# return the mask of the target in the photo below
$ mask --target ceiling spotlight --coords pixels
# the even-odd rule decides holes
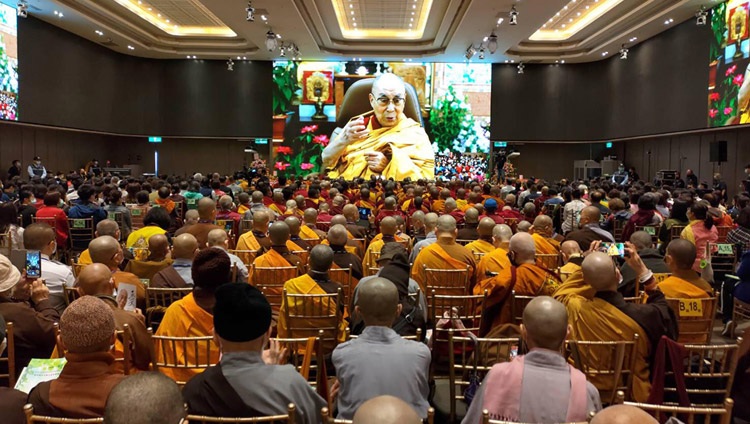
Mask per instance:
[[[266,34],[265,46],[269,52],[275,50],[278,44],[277,40],[276,35],[270,28],[269,30]]]
[[[282,46],[280,48],[280,57],[285,57],[285,47],[282,43]]]
[[[229,71],[233,71],[234,69],[234,63],[230,56],[227,62],[227,70]]]
[[[255,9],[252,5],[252,1],[248,1],[248,5],[245,10],[247,13],[246,17],[246,21],[250,22],[254,22],[255,21],[255,17],[254,12],[255,14]]]
[[[626,60],[628,59],[628,55],[629,49],[625,46],[627,45],[623,44],[619,52],[620,54],[620,59],[622,60]]]
[[[707,19],[708,13],[705,8],[706,7],[702,5],[695,15],[696,17],[696,25],[699,26],[705,26],[707,22]]]
[[[496,34],[495,35],[494,30],[493,30],[487,40],[487,47],[490,53],[490,54],[494,54],[496,51],[498,46],[497,42],[498,38]]]
[[[25,1],[21,1],[17,3],[17,16],[23,18],[27,18],[28,16],[28,5]]]
[[[524,62],[519,62],[518,66],[517,67],[518,70],[517,71],[518,74],[524,74],[524,70],[525,66],[523,63]]]
[[[129,50],[133,50],[135,49],[132,45],[128,45],[127,47]]]
[[[95,30],[95,33],[100,36],[103,36],[104,34],[103,32],[99,30]]]
[[[485,58],[485,50],[484,48],[480,48],[479,52],[479,56],[478,56],[480,60],[484,60]]]
[[[518,16],[519,14],[515,7],[515,5],[513,5],[509,13],[509,24],[512,25],[517,25],[518,21]]]
[[[477,52],[473,45],[470,45],[467,49],[465,53],[465,57],[467,60],[471,60],[476,53]]]

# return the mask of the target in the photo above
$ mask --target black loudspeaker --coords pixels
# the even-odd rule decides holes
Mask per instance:
[[[719,163],[723,162],[727,162],[727,141],[715,141],[710,143],[710,162]]]

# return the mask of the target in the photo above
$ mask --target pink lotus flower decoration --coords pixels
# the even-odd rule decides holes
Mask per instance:
[[[301,163],[300,166],[301,169],[304,170],[309,170],[315,167],[314,166],[312,163]]]
[[[273,166],[278,170],[280,170],[282,171],[289,167],[290,165],[289,163],[281,162],[276,162],[277,163]]]
[[[726,76],[728,76],[732,74],[736,71],[737,67],[736,65],[733,65],[727,69],[725,75]]]
[[[732,113],[733,109],[734,108],[728,107],[726,108],[725,108],[723,112],[724,112],[724,115],[730,115]]]
[[[291,154],[292,152],[292,151],[291,147],[287,146],[280,146],[276,148],[277,154]]]
[[[742,84],[744,79],[744,75],[743,74],[739,74],[735,76],[734,77],[732,83],[740,87]]]
[[[309,125],[311,126],[306,126],[301,129],[301,132],[302,134],[309,133],[317,131],[318,127],[317,125]]]
[[[715,92],[714,92],[710,94],[709,99],[712,101],[717,101],[721,98],[720,97],[719,93]]]
[[[319,144],[325,147],[329,144],[329,139],[327,135],[321,134],[322,135],[315,136],[313,139],[313,143]]]
[[[710,118],[714,118],[718,115],[719,111],[716,109],[710,109],[709,112],[709,116]]]

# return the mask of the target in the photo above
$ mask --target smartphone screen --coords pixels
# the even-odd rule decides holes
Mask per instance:
[[[39,278],[41,275],[41,256],[39,251],[32,251],[30,250],[26,252],[26,261],[25,265],[26,275],[29,278]]]
[[[371,214],[371,210],[367,208],[359,207],[361,208],[358,208],[361,221],[362,220],[368,220],[368,218]]]
[[[610,256],[617,256],[624,257],[624,243],[619,243],[603,242],[600,247],[600,251],[606,253]]]

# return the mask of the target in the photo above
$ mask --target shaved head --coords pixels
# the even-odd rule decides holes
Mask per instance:
[[[159,372],[140,372],[126,378],[112,389],[107,400],[104,415],[105,421],[110,424],[139,424],[143,423],[158,424],[170,424],[177,423],[187,415],[180,387],[170,378]],[[138,405],[137,409],[132,407]]]
[[[684,239],[674,239],[668,244],[666,252],[666,257],[671,259],[666,262],[670,265],[670,269],[679,270],[688,270],[692,269],[697,253],[695,245],[689,241]]]
[[[318,214],[317,210],[313,208],[309,208],[305,209],[303,218],[305,223],[308,224],[315,224],[317,220]]]
[[[333,245],[342,246],[346,245],[348,238],[347,229],[342,224],[332,225],[328,232],[327,238],[330,244]]]
[[[477,231],[480,237],[488,237],[492,235],[494,228],[496,224],[494,220],[490,218],[486,217],[481,219],[477,228]]]
[[[186,212],[185,219],[185,223],[186,225],[190,224],[194,224],[197,223],[200,218],[198,211],[194,209],[191,209]]]
[[[168,252],[169,248],[169,242],[165,234],[153,234],[148,240],[149,257],[155,259],[161,259],[165,258]]]
[[[628,405],[612,405],[598,412],[590,422],[592,424],[653,424],[659,423],[656,419],[645,411],[637,407]]]
[[[449,198],[445,201],[444,210],[445,208],[445,213],[449,213],[456,209],[457,208],[457,204],[455,200],[451,198]]]
[[[78,275],[76,284],[81,295],[84,296],[88,295],[92,296],[101,295],[111,296],[113,294],[114,286],[112,279],[112,274],[110,270],[106,265],[99,263],[93,263],[82,268]]]
[[[525,338],[530,348],[537,347],[555,351],[559,351],[568,333],[568,319],[566,309],[564,305],[551,297],[545,296],[537,296],[526,307],[523,312],[522,327],[522,333],[525,333]]]
[[[427,233],[434,231],[437,225],[439,216],[435,213],[432,213],[432,212],[425,215],[425,219],[424,219],[426,231]]]
[[[228,240],[228,235],[224,229],[212,229],[208,234],[207,238],[207,242],[209,247],[218,246],[224,246],[224,242]]]
[[[121,248],[117,240],[110,236],[102,236],[94,239],[89,243],[89,251],[93,262],[105,264],[110,267],[120,265],[113,262],[113,258]]]
[[[286,208],[291,211],[292,210],[296,209],[298,206],[297,202],[295,200],[289,199],[291,200],[287,200],[285,204]]]
[[[613,262],[612,258],[605,253],[601,252],[593,252],[586,257],[582,263],[582,269],[584,281],[598,292],[603,291],[616,291],[619,278],[617,269]]]
[[[384,200],[384,207],[389,210],[394,210],[396,205],[396,200],[394,197],[390,196]]]
[[[386,217],[381,220],[380,225],[380,229],[382,234],[391,236],[396,234],[397,228],[397,221],[392,217]]]
[[[629,241],[635,246],[637,251],[652,247],[653,243],[651,235],[644,231],[635,231],[631,236]]]
[[[96,233],[97,237],[105,235],[111,236],[118,239],[119,224],[115,221],[110,219],[104,219],[97,224],[96,229]]]
[[[533,263],[535,260],[535,246],[533,238],[529,233],[517,233],[510,238],[509,251],[513,252],[515,261],[517,264],[526,263]]]
[[[504,224],[498,224],[493,227],[492,235],[495,240],[500,243],[505,243],[510,242],[511,237],[513,236],[512,229],[508,225]]]
[[[358,301],[357,305],[367,326],[386,326],[390,327],[399,313],[399,297],[397,288],[390,280],[378,277],[364,282],[363,284],[358,285]]]
[[[465,221],[468,223],[477,223],[479,215],[479,213],[477,209],[473,207],[471,207],[465,210]]]
[[[262,211],[255,211],[253,214],[253,230],[260,231],[264,233],[267,231],[270,218],[269,212]]]
[[[192,260],[199,249],[199,245],[197,239],[191,233],[183,233],[173,239],[173,257],[176,259],[187,259]]]
[[[581,254],[582,252],[580,246],[577,241],[571,240],[567,240],[569,241],[564,241],[561,245],[561,252],[568,257],[574,254]]]
[[[443,215],[438,218],[437,223],[437,231],[442,234],[449,234],[453,235],[456,230],[456,222],[455,218],[449,215]]]
[[[359,209],[353,204],[348,204],[343,207],[343,214],[349,222],[357,222],[359,219]]]
[[[311,271],[316,271],[320,273],[327,273],[333,262],[334,254],[332,249],[328,246],[320,244],[313,247],[310,252],[309,259],[309,263]]]
[[[301,224],[299,219],[295,217],[287,217],[284,221],[288,226],[289,227],[290,235],[297,236],[299,233]]]
[[[341,214],[333,216],[330,222],[330,225],[346,225],[346,218],[342,215],[339,215]]]
[[[553,225],[552,219],[546,215],[538,215],[534,220],[533,225],[535,233],[548,237],[552,235]]]
[[[421,424],[422,420],[410,405],[398,398],[391,396],[385,395],[370,399],[359,407],[353,418],[353,424]],[[385,75],[393,75],[391,74],[382,74]]]
[[[411,219],[414,223],[418,222],[422,224],[423,225],[425,221],[425,214],[421,210],[417,210],[411,215]]]
[[[279,221],[274,223],[269,230],[269,237],[273,246],[285,246],[290,237],[290,229],[288,225],[283,221]]]
[[[581,210],[580,217],[581,220],[585,220],[585,224],[592,223],[598,223],[600,219],[601,214],[599,209],[595,206],[587,206]]]
[[[532,225],[532,224],[527,221],[520,221],[517,225],[517,231],[520,232],[527,233],[529,232]]]
[[[216,204],[211,198],[207,197],[203,197],[198,201],[198,205],[197,209],[201,220],[212,220],[215,218],[216,210]]]

